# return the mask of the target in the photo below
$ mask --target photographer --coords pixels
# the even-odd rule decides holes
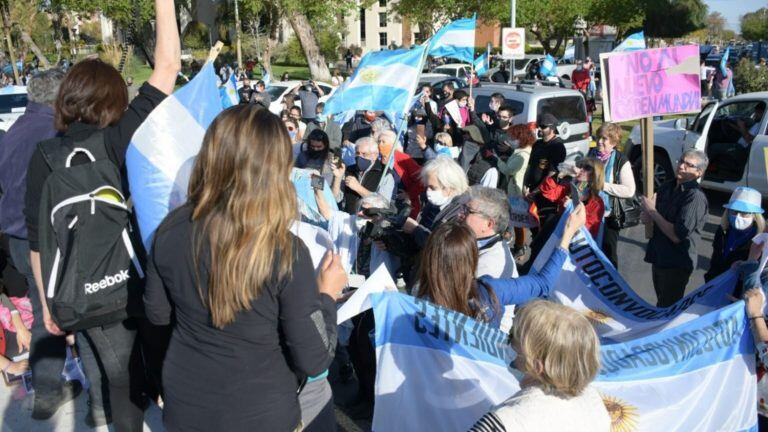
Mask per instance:
[[[387,199],[392,199],[395,188],[394,177],[391,170],[380,161],[378,145],[372,137],[367,136],[357,140],[355,145],[356,163],[346,168],[342,182],[340,172],[334,171],[334,180],[331,188],[338,202],[343,199],[343,208],[348,214],[356,213],[360,207],[360,200],[377,191]]]
[[[324,91],[312,80],[302,82],[302,85],[294,89],[293,93],[297,95],[301,103],[301,111],[304,115],[302,121],[306,124],[313,122],[316,116],[316,108],[319,102],[319,98],[325,95]]]

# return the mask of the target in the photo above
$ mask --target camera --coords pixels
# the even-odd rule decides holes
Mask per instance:
[[[368,208],[362,209],[363,216],[370,219],[360,233],[361,239],[369,239],[373,241],[379,241],[383,242],[388,252],[402,259],[410,259],[417,254],[418,248],[410,235],[406,234],[400,230],[411,211],[411,202],[406,198],[399,198],[390,202],[389,208]]]

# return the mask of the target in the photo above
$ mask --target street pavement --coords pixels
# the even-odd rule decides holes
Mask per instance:
[[[25,395],[20,387],[7,387],[0,383],[0,410],[2,410],[2,432],[88,431],[93,429],[88,428],[83,421],[87,411],[85,391],[77,400],[64,405],[50,421],[34,421],[30,418],[32,403],[32,397]],[[619,251],[619,271],[631,287],[649,303],[655,304],[656,298],[650,278],[651,266],[643,261],[646,243],[644,226],[640,225],[623,231],[620,236]],[[698,248],[698,263],[687,288],[688,293],[704,283],[703,276],[708,267],[712,249],[711,245],[715,231],[723,211],[722,205],[728,201],[728,194],[707,192],[710,207],[710,211],[704,231],[703,240]],[[356,388],[355,381],[346,383],[336,382],[335,365],[330,376],[337,406],[336,413],[340,432],[354,432],[370,430],[370,421],[351,420],[345,413],[345,409],[341,407],[354,399]],[[153,404],[146,412],[144,431],[162,431],[161,410]],[[94,430],[101,431],[113,430],[112,428],[102,427]]]

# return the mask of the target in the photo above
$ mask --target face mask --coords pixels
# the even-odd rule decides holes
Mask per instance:
[[[509,126],[509,120],[505,119],[499,119],[499,127],[501,128],[505,128]]]
[[[467,103],[465,102],[459,102],[458,105],[460,108],[463,108],[467,106]]]
[[[432,204],[439,207],[443,207],[445,205],[450,202],[451,198],[447,196],[441,191],[427,189],[426,193],[428,201]]]
[[[292,141],[296,141],[295,140],[297,133],[296,131],[289,131],[289,136]]]
[[[323,113],[318,113],[317,115],[316,113],[316,118],[317,122],[321,123],[325,123],[327,120],[327,118],[325,114]]]
[[[753,216],[742,217],[744,216],[729,214],[729,220],[730,224],[737,230],[745,230],[751,227],[753,223]]]
[[[582,65],[578,65],[576,69],[580,71],[583,70],[583,66]]]
[[[323,150],[317,150],[307,149],[307,154],[310,159],[318,159],[324,156],[325,151]]]
[[[373,162],[372,161],[359,156],[356,156],[356,164],[360,171],[364,172],[368,170],[371,166]]]

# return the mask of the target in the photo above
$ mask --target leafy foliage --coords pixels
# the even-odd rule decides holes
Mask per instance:
[[[763,91],[768,88],[768,68],[764,67],[756,68],[754,62],[747,58],[742,58],[734,70],[734,84],[738,93],[745,93]]]
[[[763,40],[768,39],[768,8],[762,8],[757,11],[745,14],[741,18],[741,33],[743,38],[749,40]]]

